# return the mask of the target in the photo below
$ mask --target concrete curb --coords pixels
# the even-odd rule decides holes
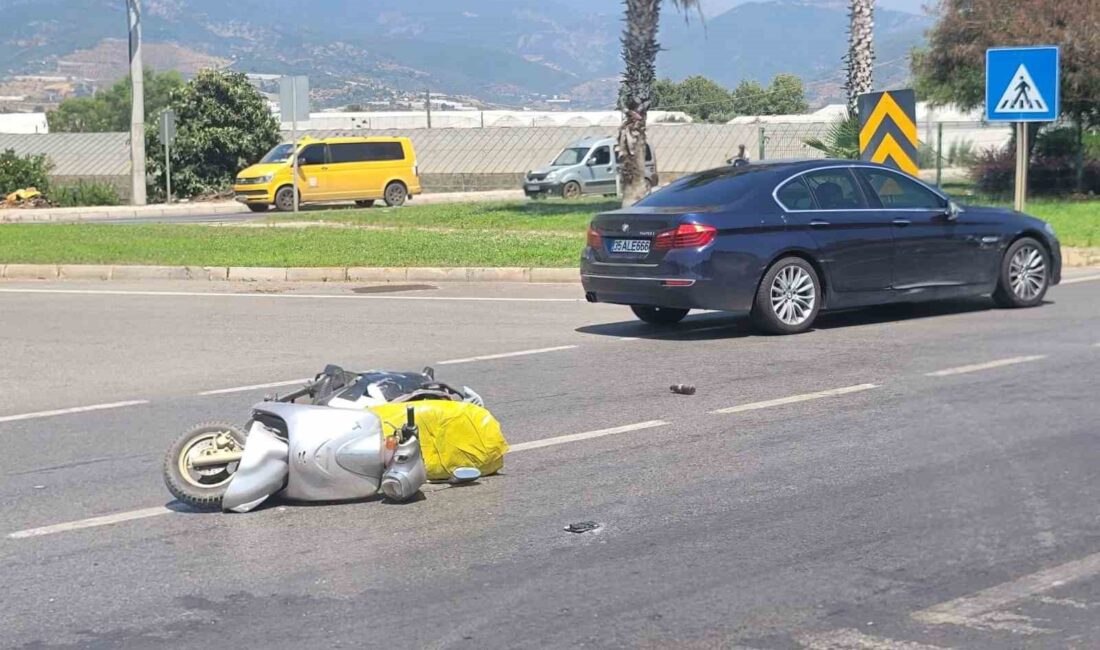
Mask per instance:
[[[340,282],[368,282],[372,283],[417,282],[443,283],[450,282],[478,283],[486,282],[537,283],[576,283],[580,281],[578,268],[539,268],[447,267],[230,267],[110,265],[66,265],[8,264],[0,266],[0,279],[21,280],[81,279],[86,280],[183,280],[261,282],[267,281]]]
[[[25,280],[81,279],[88,280],[184,280],[261,282],[265,281],[316,282],[362,282],[377,283],[410,282],[444,283],[451,282],[475,283],[490,282],[525,283],[576,283],[580,281],[578,268],[484,267],[215,267],[193,266],[85,265],[0,264],[0,279]],[[1064,267],[1071,268],[1100,266],[1100,248],[1067,248],[1062,249]]]
[[[23,209],[14,208],[0,209],[0,223],[37,223],[58,221],[75,222],[93,222],[101,220],[134,219],[174,216],[199,216],[229,214],[238,214],[248,212],[247,207],[235,202],[211,202],[133,207],[121,206],[69,208]]]

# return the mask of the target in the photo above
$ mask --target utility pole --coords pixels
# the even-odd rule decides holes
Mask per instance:
[[[146,172],[143,69],[141,47],[141,0],[126,0],[128,17],[130,70],[132,89],[132,111],[130,137],[131,141],[131,158],[132,178],[131,203],[136,206],[143,206],[147,203],[145,182]]]
[[[427,124],[427,128],[431,129],[431,108],[430,89],[426,89],[425,93],[426,99],[426,108]]]

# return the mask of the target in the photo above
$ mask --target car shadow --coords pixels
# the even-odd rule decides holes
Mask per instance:
[[[747,315],[737,315],[726,313],[708,313],[686,319],[677,325],[660,326],[632,320],[583,326],[574,330],[579,333],[620,338],[632,338],[677,341],[690,341],[739,338],[750,336],[765,336],[755,331]],[[920,303],[901,303],[823,313],[818,318],[812,330],[827,330],[895,322],[900,322],[993,310],[996,306],[987,298],[970,298]]]

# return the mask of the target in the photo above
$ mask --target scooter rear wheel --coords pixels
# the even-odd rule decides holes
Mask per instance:
[[[199,510],[208,511],[220,511],[223,498],[229,482],[237,468],[237,462],[206,467],[194,467],[193,462],[204,455],[218,451],[232,451],[243,450],[247,435],[234,425],[222,422],[207,422],[198,425],[182,434],[171,447],[165,456],[163,469],[165,483],[169,490],[179,501]]]

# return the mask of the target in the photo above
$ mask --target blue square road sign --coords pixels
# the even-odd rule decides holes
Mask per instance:
[[[1060,52],[1057,46],[993,48],[986,51],[986,120],[994,122],[1028,122],[1056,120],[1060,112],[1059,99],[1059,66]]]

